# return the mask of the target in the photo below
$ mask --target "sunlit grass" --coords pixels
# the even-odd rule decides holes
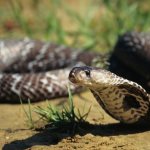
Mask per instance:
[[[73,97],[71,93],[69,86],[68,88],[68,95],[69,93],[68,101],[67,105],[63,105],[60,107],[55,106],[51,105],[47,100],[47,106],[45,107],[38,106],[33,109],[33,106],[31,109],[31,104],[29,99],[28,102],[28,109],[25,109],[25,108],[21,100],[20,100],[23,111],[25,114],[27,121],[27,126],[31,129],[35,129],[38,127],[38,123],[40,123],[42,119],[43,121],[43,126],[48,126],[48,128],[52,131],[56,131],[65,132],[73,134],[77,132],[78,131],[83,127],[81,127],[85,122],[85,124],[87,123],[86,120],[90,112],[91,108],[90,106],[87,112],[84,112],[85,106],[81,109],[83,110],[81,111],[77,108],[74,106]],[[38,115],[36,121],[33,118],[33,112],[37,114]]]
[[[118,35],[130,30],[139,31],[149,31],[150,15],[149,10],[146,6],[150,4],[148,0],[139,1],[133,0],[122,1],[118,0],[110,1],[112,0],[101,0],[93,1],[89,0],[80,2],[80,1],[73,2],[57,0],[47,0],[41,1],[29,0],[25,3],[19,0],[12,0],[7,3],[8,12],[4,11],[3,7],[0,7],[0,12],[5,16],[7,16],[0,21],[0,26],[4,28],[1,32],[1,36],[4,37],[21,37],[26,36],[38,39],[42,39],[68,45],[75,47],[84,49],[89,50],[106,51],[110,51],[117,39]],[[11,20],[13,24],[17,24],[17,27],[9,29],[5,25],[7,20]],[[74,2],[77,5],[74,8]]]
[[[32,115],[32,112],[30,100],[28,98],[28,110],[26,110],[21,99],[20,100],[20,101],[23,111],[24,112],[27,119],[27,125],[30,129],[34,129],[35,127]]]
[[[49,124],[49,129],[53,130],[66,131],[70,133],[74,133],[79,129],[81,124],[84,123],[85,123],[91,109],[91,106],[89,109],[86,113],[82,113],[81,112],[79,109],[75,108],[73,101],[73,98],[69,87],[68,89],[69,96],[68,101],[68,106],[64,105],[60,108],[61,107],[57,108],[56,106],[53,106],[48,103],[48,106],[45,108],[40,107],[42,106],[38,106],[35,110],[35,111],[40,117],[41,118]],[[84,110],[82,110],[82,112],[84,112]]]

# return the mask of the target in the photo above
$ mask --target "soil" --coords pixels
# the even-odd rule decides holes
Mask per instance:
[[[61,133],[57,132],[53,133],[49,130],[45,128],[44,130],[31,130],[27,125],[27,119],[22,107],[20,104],[0,104],[0,149],[5,150],[26,150],[24,149],[31,150],[70,150],[74,149],[85,150],[141,150],[150,150],[150,139],[149,141],[150,133],[150,129],[148,126],[126,125],[121,124],[107,115],[97,103],[90,92],[83,92],[80,96],[76,95],[74,97],[74,101],[75,107],[79,108],[81,113],[83,109],[85,113],[91,105],[92,107],[90,113],[87,120],[90,124],[87,124],[86,128],[83,132],[74,134],[76,135],[72,135],[65,133]],[[56,105],[62,105],[64,102],[64,98],[59,99],[51,100],[48,103]],[[32,111],[37,106],[45,106],[47,102],[43,101],[44,102],[36,103],[32,104]],[[32,113],[34,119],[36,120],[37,118],[36,114]],[[26,110],[28,109],[28,104],[23,105]]]

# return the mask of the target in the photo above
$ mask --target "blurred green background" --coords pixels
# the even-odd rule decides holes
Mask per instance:
[[[89,50],[93,50],[106,52],[111,50],[118,36],[124,32],[133,30],[146,32],[150,30],[150,0],[24,0],[0,0],[0,38],[18,38],[29,37],[31,38],[49,41],[53,41],[57,43],[68,45],[72,47],[80,48]]]

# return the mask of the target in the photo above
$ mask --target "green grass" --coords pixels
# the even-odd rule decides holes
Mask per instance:
[[[34,109],[35,110],[31,109],[31,104],[29,99],[28,102],[28,109],[26,110],[21,100],[20,100],[22,108],[24,112],[27,119],[27,124],[30,129],[36,129],[36,126],[38,126],[38,121],[43,120],[43,124],[47,123],[46,124],[51,131],[55,131],[66,132],[72,134],[76,133],[81,127],[84,123],[87,123],[86,120],[90,112],[91,108],[91,106],[85,114],[84,112],[84,108],[85,108],[84,106],[81,114],[81,111],[79,109],[75,108],[73,101],[73,98],[69,86],[68,88],[68,93],[69,95],[68,100],[68,104],[60,107],[54,106],[47,102],[48,103],[46,108],[44,107],[39,106],[34,108]],[[34,111],[38,116],[38,120],[34,121],[32,114]]]
[[[40,117],[41,118],[49,124],[49,129],[52,130],[63,131],[73,134],[77,131],[79,130],[81,124],[84,123],[85,123],[91,109],[91,106],[89,109],[85,114],[84,111],[84,107],[83,109],[83,113],[78,109],[76,109],[73,102],[73,98],[69,87],[68,86],[68,91],[69,95],[68,102],[70,104],[66,105],[68,106],[64,105],[60,108],[58,108],[49,104],[49,102],[47,108],[43,108],[39,106],[35,109],[35,111]]]
[[[150,31],[150,17],[149,8],[150,2],[147,0],[140,1],[134,0],[128,0],[124,1],[116,0],[113,1],[109,0],[99,0],[95,1],[91,0],[83,1],[77,1],[77,7],[75,10],[73,7],[68,1],[54,0],[47,0],[41,1],[29,0],[25,3],[20,0],[9,0],[5,8],[0,6],[0,11],[2,15],[2,19],[0,21],[1,33],[1,37],[19,37],[28,36],[34,38],[49,40],[58,43],[69,45],[71,46],[88,50],[107,51],[111,50],[119,34],[132,30],[137,31]],[[9,26],[8,20],[11,21],[11,30]],[[66,18],[71,21],[68,25]]]
[[[20,98],[20,102],[23,110],[27,119],[27,124],[30,129],[34,129],[35,127],[34,122],[32,116],[32,112],[30,100],[28,98],[28,110],[26,110],[21,99]]]

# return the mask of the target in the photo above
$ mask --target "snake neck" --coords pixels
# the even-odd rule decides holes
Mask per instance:
[[[149,97],[146,93],[139,90],[132,86],[128,87],[119,85],[119,86],[112,87],[108,87],[100,90],[91,91],[98,102],[107,113],[114,118],[122,122],[130,124],[130,123],[141,122],[145,121],[145,120],[149,119],[150,112],[149,109]]]

